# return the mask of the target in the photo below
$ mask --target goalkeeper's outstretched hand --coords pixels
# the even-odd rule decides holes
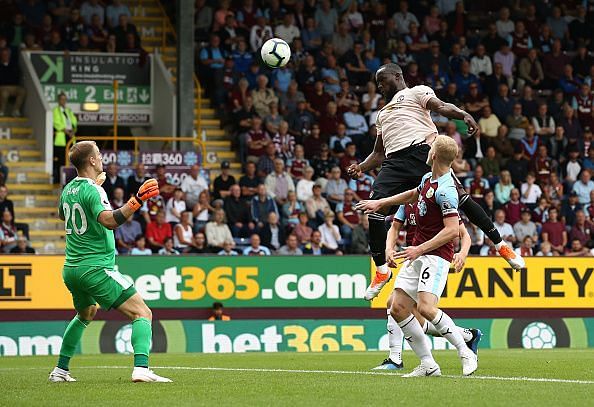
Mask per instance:
[[[142,184],[139,189],[136,195],[130,198],[127,204],[133,211],[137,210],[142,206],[143,202],[149,199],[159,195],[160,191],[159,190],[158,181],[155,179],[149,179]]]
[[[143,183],[140,187],[136,196],[140,201],[145,201],[156,196],[160,193],[157,179],[151,178]]]

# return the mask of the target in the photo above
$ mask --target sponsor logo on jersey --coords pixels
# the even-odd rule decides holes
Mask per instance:
[[[426,197],[429,199],[433,197],[434,196],[434,192],[435,192],[433,188],[434,187],[430,187],[427,191],[426,193]]]

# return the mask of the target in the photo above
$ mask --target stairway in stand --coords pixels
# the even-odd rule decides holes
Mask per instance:
[[[60,187],[52,183],[51,175],[45,171],[45,163],[42,157],[37,141],[33,136],[31,128],[27,118],[19,118],[1,117],[0,122],[0,150],[2,154],[3,161],[9,169],[9,175],[6,185],[9,192],[8,198],[14,202],[16,222],[29,224],[31,242],[37,252],[46,254],[63,253],[65,244],[63,222],[58,218],[57,209]]]
[[[172,75],[175,84],[176,76],[177,53],[174,34],[170,24],[163,24],[164,18],[168,22],[168,17],[158,0],[128,0],[128,5],[133,15],[132,20],[139,32],[143,48],[150,53],[156,50],[161,54],[164,63]],[[232,150],[231,143],[221,126],[220,120],[216,118],[215,111],[210,105],[210,101],[205,98],[199,98],[199,89],[195,88],[195,127],[198,128],[198,119],[200,119],[200,126],[205,132],[205,143],[207,155],[203,161],[203,167],[210,170],[211,181],[219,174],[220,162],[227,159],[231,164],[231,173],[238,180],[241,173],[241,166],[236,152]],[[163,46],[163,30],[166,30],[166,37],[165,46]]]

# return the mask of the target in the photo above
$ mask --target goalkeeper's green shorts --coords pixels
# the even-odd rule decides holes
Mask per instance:
[[[118,307],[136,293],[136,291],[131,281],[127,280],[119,271],[102,267],[84,266],[78,267],[64,266],[62,275],[64,283],[72,295],[74,307],[77,311],[81,311],[91,305],[99,304],[101,308],[107,310]]]

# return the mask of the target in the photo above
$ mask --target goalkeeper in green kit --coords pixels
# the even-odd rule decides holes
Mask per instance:
[[[113,210],[104,189],[100,186],[105,179],[102,163],[102,156],[95,142],[89,141],[82,141],[75,144],[70,151],[70,161],[76,169],[78,176],[64,187],[59,204],[59,217],[65,221],[66,241],[66,256],[63,272],[63,281],[72,295],[76,315],[66,328],[57,365],[48,377],[51,382],[72,382],[77,381],[70,376],[69,363],[86,328],[93,319],[97,311],[96,302],[105,310],[115,308],[132,321],[132,343],[134,351],[134,368],[132,374],[132,382],[171,382],[171,380],[157,375],[149,369],[148,362],[152,331],[151,322],[153,314],[130,282],[114,269],[116,249],[113,230],[120,226],[140,208],[144,201],[159,194],[158,182],[154,179],[147,180],[139,189],[138,193],[120,208]]]

